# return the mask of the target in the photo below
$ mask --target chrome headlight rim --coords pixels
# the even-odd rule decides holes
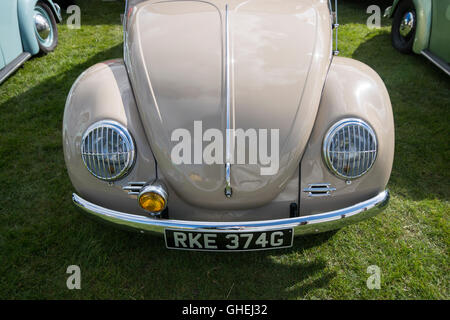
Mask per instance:
[[[82,137],[80,149],[81,149],[81,157],[84,164],[87,170],[95,177],[101,180],[109,182],[113,182],[119,180],[123,178],[130,172],[134,165],[136,161],[136,149],[135,145],[134,140],[131,135],[127,128],[118,122],[114,120],[105,119],[96,122],[89,126],[85,131]],[[127,146],[127,154],[128,152],[127,160],[123,168],[116,174],[108,176],[102,176],[96,173],[87,163],[88,159],[87,158],[84,151],[85,141],[91,133],[95,130],[99,130],[101,128],[105,128],[113,130],[120,136]],[[93,159],[92,158],[88,160],[92,163]],[[95,153],[91,154],[94,155]]]
[[[374,129],[365,121],[359,118],[345,118],[339,121],[338,121],[331,126],[327,132],[324,138],[323,142],[322,155],[325,163],[330,172],[339,178],[344,180],[349,181],[359,178],[363,176],[371,170],[377,159],[378,155],[378,138],[376,134]],[[339,172],[334,166],[331,159],[329,149],[330,151],[330,145],[336,133],[340,131],[343,128],[350,125],[355,125],[363,127],[369,134],[373,138],[374,148],[374,155],[372,160],[365,170],[356,175],[345,175]]]

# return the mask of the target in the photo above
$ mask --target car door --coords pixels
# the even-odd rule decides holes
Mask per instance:
[[[5,66],[5,64],[2,51],[1,44],[0,47],[0,70],[4,68]]]
[[[5,66],[16,58],[21,54],[23,49],[22,44],[19,27],[18,18],[17,4],[18,0],[0,0],[0,57],[3,62],[4,63],[0,63],[0,68]]]
[[[445,61],[445,62],[450,63],[450,0],[434,0],[432,4],[433,5],[432,14],[432,24],[430,41],[429,50],[434,54]]]

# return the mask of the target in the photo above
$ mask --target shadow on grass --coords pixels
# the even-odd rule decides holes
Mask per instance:
[[[382,33],[371,38],[363,43],[354,51],[352,58],[363,62],[375,69],[385,83],[390,95],[394,115],[396,140],[394,164],[389,186],[392,190],[394,195],[400,195],[412,200],[435,199],[449,200],[450,180],[449,151],[448,142],[450,119],[448,108],[450,101],[450,82],[448,76],[424,57],[416,54],[405,55],[398,52],[391,46],[390,33]]]
[[[367,13],[367,9],[371,6],[376,5],[380,8],[381,22],[381,26],[387,26],[391,25],[391,19],[383,18],[384,11],[387,7],[392,5],[393,0],[338,0],[338,21],[340,25],[350,24],[348,23],[366,24],[368,18],[374,14],[373,9]],[[332,0],[333,7],[334,9],[334,0]],[[341,5],[345,3],[345,6]]]
[[[306,261],[298,259],[288,261],[288,256],[297,255],[302,256],[303,252],[311,248],[322,245],[331,239],[337,232],[329,232],[317,235],[296,237],[292,248],[280,250],[251,252],[223,253],[170,250],[165,248],[163,237],[151,235],[142,235],[114,229],[109,226],[90,220],[82,222],[103,234],[98,239],[97,246],[105,252],[109,251],[110,246],[120,242],[120,249],[124,254],[110,256],[107,264],[121,274],[121,277],[132,283],[138,283],[142,285],[141,292],[142,298],[155,299],[293,299],[307,296],[310,291],[327,288],[329,283],[337,274],[333,271],[328,271],[326,257],[318,256],[312,257]],[[127,261],[123,261],[122,257],[127,257]]]
[[[74,0],[66,2],[68,3],[62,9],[63,23],[66,23],[69,17],[74,14],[74,11],[67,11],[67,6],[71,5],[75,2],[76,5],[80,7],[81,19],[81,26],[86,25],[122,25],[121,16],[124,12],[125,8],[125,0],[106,0],[108,1],[100,0]]]

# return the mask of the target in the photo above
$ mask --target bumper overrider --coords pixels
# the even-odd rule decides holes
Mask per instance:
[[[149,217],[124,213],[101,207],[85,200],[76,194],[73,194],[73,201],[78,207],[91,216],[106,222],[112,223],[120,227],[137,231],[143,233],[147,233],[164,234],[165,229],[170,228],[170,229],[190,231],[249,231],[267,231],[275,229],[289,228],[293,228],[295,235],[300,235],[318,233],[336,229],[367,219],[381,212],[387,206],[390,197],[388,189],[372,198],[349,207],[324,213],[306,216],[291,218],[272,220],[237,222],[208,222],[162,219]]]

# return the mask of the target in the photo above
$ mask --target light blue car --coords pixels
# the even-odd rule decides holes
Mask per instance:
[[[53,51],[57,45],[58,41],[58,32],[56,24],[61,22],[62,20],[60,7],[51,0],[0,0],[0,84],[19,67],[32,56],[41,53],[47,53]]]

